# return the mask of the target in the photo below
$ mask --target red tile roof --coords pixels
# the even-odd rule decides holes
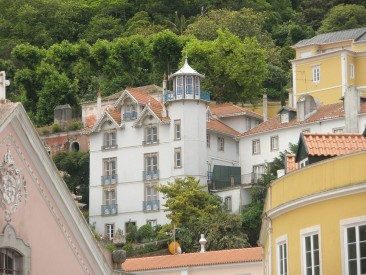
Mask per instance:
[[[361,134],[343,134],[335,133],[329,134],[305,133],[303,133],[303,140],[308,151],[308,155],[313,156],[337,156],[355,152],[359,151],[366,150],[366,138]]]
[[[316,112],[308,118],[301,122],[298,122],[296,116],[287,123],[280,123],[280,114],[260,124],[256,127],[242,134],[244,136],[261,133],[273,130],[284,128],[311,123],[324,120],[339,118],[344,117],[344,111],[342,102],[338,103],[325,105],[320,105]],[[366,103],[362,103],[360,113],[366,113]]]
[[[108,112],[110,116],[114,119],[114,120],[119,126],[121,123],[121,113],[116,110],[113,108],[109,107],[106,111]]]
[[[297,157],[293,154],[287,154],[286,157],[286,173],[288,173],[294,171],[298,169],[298,163],[295,162],[295,157]]]
[[[227,250],[215,251],[211,251],[203,253],[193,253],[176,255],[158,256],[154,257],[136,258],[127,259],[125,263],[123,263],[123,268],[128,272],[163,269],[194,266],[202,266],[224,264],[255,262],[262,262],[262,248],[258,247],[254,248],[248,248]]]
[[[232,128],[217,120],[211,119],[210,121],[206,122],[206,129],[209,130],[217,132],[231,135],[236,136],[241,134]]]
[[[231,103],[225,103],[221,104],[211,103],[209,106],[210,109],[212,114],[217,116],[218,117],[232,116],[245,115],[256,116],[254,117],[262,118],[262,116],[254,112],[244,108]]]

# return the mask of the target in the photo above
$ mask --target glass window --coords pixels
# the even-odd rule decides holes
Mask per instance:
[[[260,141],[259,139],[257,140],[253,140],[252,143],[252,153],[253,155],[260,154]]]
[[[224,151],[224,146],[225,142],[224,138],[220,137],[218,137],[218,151]]]
[[[104,192],[104,205],[115,205],[116,203],[116,193],[115,189],[105,189]]]
[[[228,196],[224,198],[224,206],[227,211],[232,211],[232,197],[230,196]]]
[[[145,157],[145,167],[146,171],[156,171],[158,168],[157,155],[155,154],[146,154]]]
[[[181,121],[179,120],[175,120],[174,123],[174,139],[179,140],[181,139]]]
[[[289,121],[289,114],[287,113],[282,113],[280,117],[281,121],[281,123],[288,123]]]
[[[108,159],[103,159],[103,175],[106,176],[111,176],[116,175],[116,158],[106,158]]]
[[[192,94],[193,90],[193,80],[192,76],[187,76],[186,79],[186,94]]]
[[[277,243],[277,264],[278,274],[281,275],[287,275],[288,273],[288,269],[287,254],[288,256],[287,247],[287,241],[288,240]]]
[[[13,274],[23,274],[21,273],[21,269],[20,267],[22,262],[21,257],[21,255],[14,250],[7,248],[1,248],[0,251],[0,274],[8,275]]]
[[[105,236],[111,240],[113,239],[114,235],[114,224],[106,224],[105,227]]]
[[[272,136],[270,139],[270,145],[271,151],[278,151],[279,147],[278,149],[279,143],[278,145],[279,141],[279,137],[277,136]]]
[[[197,76],[195,79],[195,94],[197,97],[200,93],[200,78]]]
[[[157,227],[157,220],[147,220],[147,224],[151,226],[153,229],[156,225]]]
[[[158,130],[156,126],[150,126],[145,128],[145,143],[148,144],[157,143],[158,139]]]
[[[358,274],[366,274],[366,224],[362,224],[354,226],[347,228],[345,233],[346,241],[346,268],[348,272],[347,275]]]
[[[115,147],[117,146],[116,135],[117,133],[115,129],[111,129],[104,132],[103,147],[102,149],[106,149]]]
[[[207,148],[210,148],[210,134],[206,134],[206,142]]]
[[[303,274],[308,275],[321,275],[321,260],[320,251],[321,253],[320,244],[320,226],[316,226],[301,230],[302,248],[302,258]]]
[[[176,94],[178,95],[182,95],[183,91],[183,77],[181,76],[177,76],[176,81]]]
[[[257,165],[253,166],[253,174],[252,183],[257,183],[258,179],[260,179],[265,173],[265,165],[261,164],[263,165]]]
[[[315,66],[313,67],[312,68],[312,79],[314,83],[316,83],[320,81],[320,66]]]
[[[349,75],[350,73],[350,78],[353,79],[355,78],[354,64],[352,63],[350,63],[350,71]]]
[[[181,148],[175,148],[174,151],[175,167],[176,168],[181,168],[182,166],[181,150]]]

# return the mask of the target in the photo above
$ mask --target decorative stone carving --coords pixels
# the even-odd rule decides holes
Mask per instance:
[[[123,229],[122,231],[119,227],[117,231],[114,235],[113,240],[113,244],[118,248],[123,246],[126,242],[125,235],[123,233]]]
[[[115,270],[123,270],[122,265],[122,263],[126,261],[126,251],[125,251],[121,249],[120,250],[116,250],[112,252],[112,258],[114,267],[112,268]]]
[[[5,210],[5,220],[8,224],[11,220],[12,215],[17,210],[23,196],[26,200],[28,195],[26,185],[23,175],[19,168],[16,167],[12,156],[10,150],[9,144],[7,151],[4,155],[2,164],[0,164],[0,207]]]

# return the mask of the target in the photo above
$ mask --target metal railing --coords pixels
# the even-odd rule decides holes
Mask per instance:
[[[200,91],[200,93],[198,94],[192,93],[188,95],[185,95],[184,93],[177,95],[175,92],[171,91],[167,91],[164,95],[164,102],[170,101],[178,99],[185,99],[183,98],[192,99],[198,99],[208,101],[210,101],[210,92],[204,91]]]
[[[157,139],[152,139],[154,140],[150,140],[142,141],[142,145],[146,145],[157,144],[159,143],[159,140]]]
[[[154,211],[158,211],[160,208],[160,201],[158,200],[152,200],[150,201],[143,201],[143,211],[145,212]]]
[[[115,143],[110,145],[105,145],[101,146],[101,150],[113,149],[118,148],[118,145]]]
[[[131,112],[125,113],[123,115],[123,120],[129,120],[136,119],[137,117],[137,112],[135,111]]]
[[[247,174],[243,174],[242,177],[241,182],[242,180],[242,184],[253,184],[257,183],[260,178],[263,178],[261,177],[265,174],[252,173],[254,172]]]
[[[117,215],[118,211],[118,204],[114,204],[110,205],[101,205],[101,214],[102,216],[113,215]]]
[[[105,185],[116,184],[118,179],[118,175],[116,174],[112,175],[109,175],[101,176],[101,181],[102,185]]]
[[[143,180],[147,181],[150,180],[154,180],[159,179],[159,170],[153,170],[151,171],[144,171],[142,172]]]

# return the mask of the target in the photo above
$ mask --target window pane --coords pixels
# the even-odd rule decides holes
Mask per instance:
[[[318,266],[314,268],[314,275],[320,275],[320,270],[319,266]]]
[[[348,247],[348,259],[356,259],[356,244],[349,244]]]
[[[311,267],[312,265],[311,252],[307,252],[306,255],[306,267]]]
[[[349,273],[350,275],[357,274],[357,263],[354,259],[353,261],[349,261],[348,265],[349,269],[348,267]]]
[[[361,242],[359,246],[361,258],[362,258],[366,257],[366,242]]]
[[[305,251],[310,251],[311,249],[311,238],[309,237],[305,237]]]
[[[312,275],[313,274],[312,271],[311,267],[309,268],[307,268],[306,271],[306,275]]]
[[[319,250],[315,250],[317,251],[314,251],[314,266],[319,266]]]
[[[317,235],[313,235],[313,249],[315,250],[319,248],[318,239],[318,235],[316,234]]]
[[[366,259],[361,259],[361,274],[366,274]]]
[[[352,228],[348,228],[347,231],[347,237],[348,243],[351,243],[356,241],[355,227],[354,229],[354,227]]]
[[[366,225],[361,225],[363,226],[359,226],[359,235],[360,241],[365,241],[366,239]]]

